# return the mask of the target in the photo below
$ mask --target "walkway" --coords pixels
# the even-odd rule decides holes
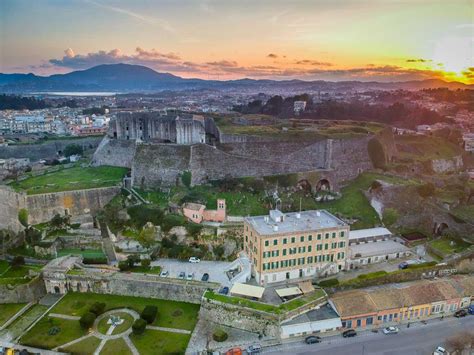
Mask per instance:
[[[146,329],[162,331],[178,333],[185,334],[191,334],[191,331],[187,330],[171,328],[154,326],[147,326]]]
[[[74,316],[61,314],[55,313],[50,313],[49,316],[51,317],[60,318],[68,320],[78,320],[81,318],[78,316]]]

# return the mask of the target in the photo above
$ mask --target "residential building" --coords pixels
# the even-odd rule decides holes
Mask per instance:
[[[288,213],[284,213],[278,210],[271,210],[268,216],[245,217],[244,222],[244,251],[248,255],[252,265],[252,274],[260,285],[305,277],[324,276],[335,273],[345,268],[348,251],[348,245],[349,225],[325,210],[316,210]]]
[[[297,116],[298,115],[304,111],[306,107],[306,101],[294,101],[294,112]]]
[[[208,210],[205,205],[200,204],[196,203],[185,203],[183,206],[183,215],[193,222],[198,224],[204,221],[207,222],[216,222],[220,223],[225,221],[226,217],[226,204],[225,199],[217,199],[217,210]]]

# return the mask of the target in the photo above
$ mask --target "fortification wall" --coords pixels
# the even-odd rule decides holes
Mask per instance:
[[[155,187],[164,184],[166,185],[175,184],[177,180],[182,172],[190,169],[190,158],[191,146],[171,144],[142,144],[137,146],[135,157],[132,166],[132,182],[133,186]]]
[[[200,318],[217,324],[244,330],[256,333],[261,333],[268,336],[278,337],[280,332],[279,329],[279,320],[277,316],[255,310],[251,310],[236,306],[219,302],[213,300],[203,299],[200,311]]]
[[[13,288],[11,288],[7,285],[0,285],[0,304],[9,303],[25,303],[35,301],[37,300],[46,294],[46,290],[44,282],[41,277],[37,277],[27,284],[17,285]]]
[[[104,165],[108,165],[131,168],[133,159],[135,155],[136,148],[136,144],[134,140],[123,140],[111,139],[105,136],[98,147],[94,153],[92,160],[92,165],[97,166]]]
[[[28,195],[26,198],[26,208],[29,214],[29,224],[35,224],[48,221],[56,214],[64,215],[66,210],[72,216],[87,214],[94,214],[103,207],[116,195],[121,191],[119,186],[112,187],[91,189],[60,192],[34,195]]]
[[[74,144],[82,146],[84,150],[90,149],[94,149],[98,146],[102,139],[102,137],[86,137],[84,138],[57,140],[53,140],[38,144],[13,145],[13,146],[0,147],[0,159],[17,158],[28,158],[32,161],[37,161],[41,159],[54,158],[60,150],[62,153],[67,145]]]
[[[26,207],[26,194],[18,193],[11,188],[7,186],[0,186],[0,229],[4,229],[11,230],[15,232],[19,232],[22,228],[22,227],[18,220],[18,214],[19,210]]]
[[[334,178],[338,181],[345,181],[353,179],[358,176],[359,173],[373,168],[371,160],[369,156],[367,146],[371,136],[366,136],[368,137],[346,140],[333,140],[328,149],[329,151],[329,158],[328,167],[334,170]]]

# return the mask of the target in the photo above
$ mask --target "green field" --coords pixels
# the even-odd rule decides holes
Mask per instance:
[[[122,338],[118,338],[120,339],[109,340],[106,342],[100,353],[100,355],[131,355],[132,353],[128,346]],[[146,353],[142,353],[140,354],[144,354]]]
[[[461,154],[462,150],[460,147],[444,139],[439,137],[420,135],[396,135],[395,138],[396,143],[402,147],[399,150],[399,158],[404,159],[410,159],[416,161],[423,161],[435,159],[448,159]]]
[[[119,184],[129,169],[124,168],[107,166],[100,166],[98,167],[76,167],[65,169],[39,176],[33,176],[21,181],[11,183],[12,187],[19,191],[25,191],[29,194],[36,194],[54,192],[114,186]]]
[[[7,263],[4,262],[0,264],[0,285],[16,285],[23,284],[27,283],[33,279],[33,276],[29,276],[29,271],[40,271],[42,266],[30,266],[24,265],[12,267]]]
[[[435,249],[446,255],[457,253],[461,252],[470,246],[471,244],[465,242],[461,240],[455,240],[451,238],[447,237],[443,237],[429,242],[429,245]]]
[[[100,343],[100,339],[96,338],[98,337],[91,336],[79,342],[64,348],[60,348],[60,351],[65,352],[67,352],[73,355],[88,355],[93,354],[95,350],[98,346]]]
[[[194,329],[197,319],[200,306],[195,304],[173,301],[136,297],[97,294],[91,293],[68,293],[54,308],[51,312],[63,314],[80,316],[85,313],[94,302],[104,302],[106,305],[106,311],[119,308],[130,308],[140,313],[146,305],[153,305],[157,306],[159,315],[152,325],[158,326],[190,330]]]
[[[94,258],[92,259],[101,258],[106,258],[106,256],[102,250],[98,249],[87,249],[83,250],[79,249],[62,249],[57,252],[58,256],[59,257],[67,255],[81,255],[85,258]]]
[[[87,330],[81,328],[79,322],[76,320],[69,320],[45,316],[29,331],[20,338],[20,344],[35,347],[49,349],[62,345],[87,334]],[[52,335],[49,333],[51,329],[56,327],[60,331],[56,334]]]
[[[12,317],[22,309],[26,304],[27,303],[10,303],[6,304],[0,304],[0,327],[4,324]]]
[[[130,338],[140,353],[141,354],[184,354],[186,350],[190,337],[190,335],[166,332],[154,330],[146,330],[144,334],[140,335],[131,334]]]

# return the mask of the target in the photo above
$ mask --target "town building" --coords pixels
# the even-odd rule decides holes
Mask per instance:
[[[474,133],[467,133],[463,134],[463,146],[465,150],[466,151],[470,152],[474,152]]]
[[[306,107],[306,101],[294,101],[294,112],[297,116],[298,115],[304,111]]]
[[[185,203],[183,206],[183,215],[188,218],[188,220],[198,224],[204,222],[216,222],[221,223],[225,221],[226,217],[226,204],[225,199],[217,199],[217,210],[208,210],[205,205],[200,204],[196,203]]]
[[[252,275],[260,285],[305,277],[325,276],[336,273],[345,268],[348,251],[348,245],[349,225],[325,210],[316,210],[288,213],[284,213],[278,210],[271,210],[268,216],[245,217],[244,222],[244,251],[248,255],[252,265]]]
[[[425,280],[406,283],[380,286],[372,288],[346,291],[335,293],[329,301],[341,318],[342,328],[360,328],[385,326],[422,320],[431,317],[439,317],[452,314],[459,309],[470,305],[474,296],[474,276],[453,276],[449,278],[434,280]]]
[[[348,266],[349,269],[353,269],[362,266],[397,258],[403,258],[411,255],[412,254],[409,248],[405,246],[403,240],[392,235],[392,234],[387,228],[377,227],[379,228],[374,228],[350,231],[349,234],[349,243]]]

